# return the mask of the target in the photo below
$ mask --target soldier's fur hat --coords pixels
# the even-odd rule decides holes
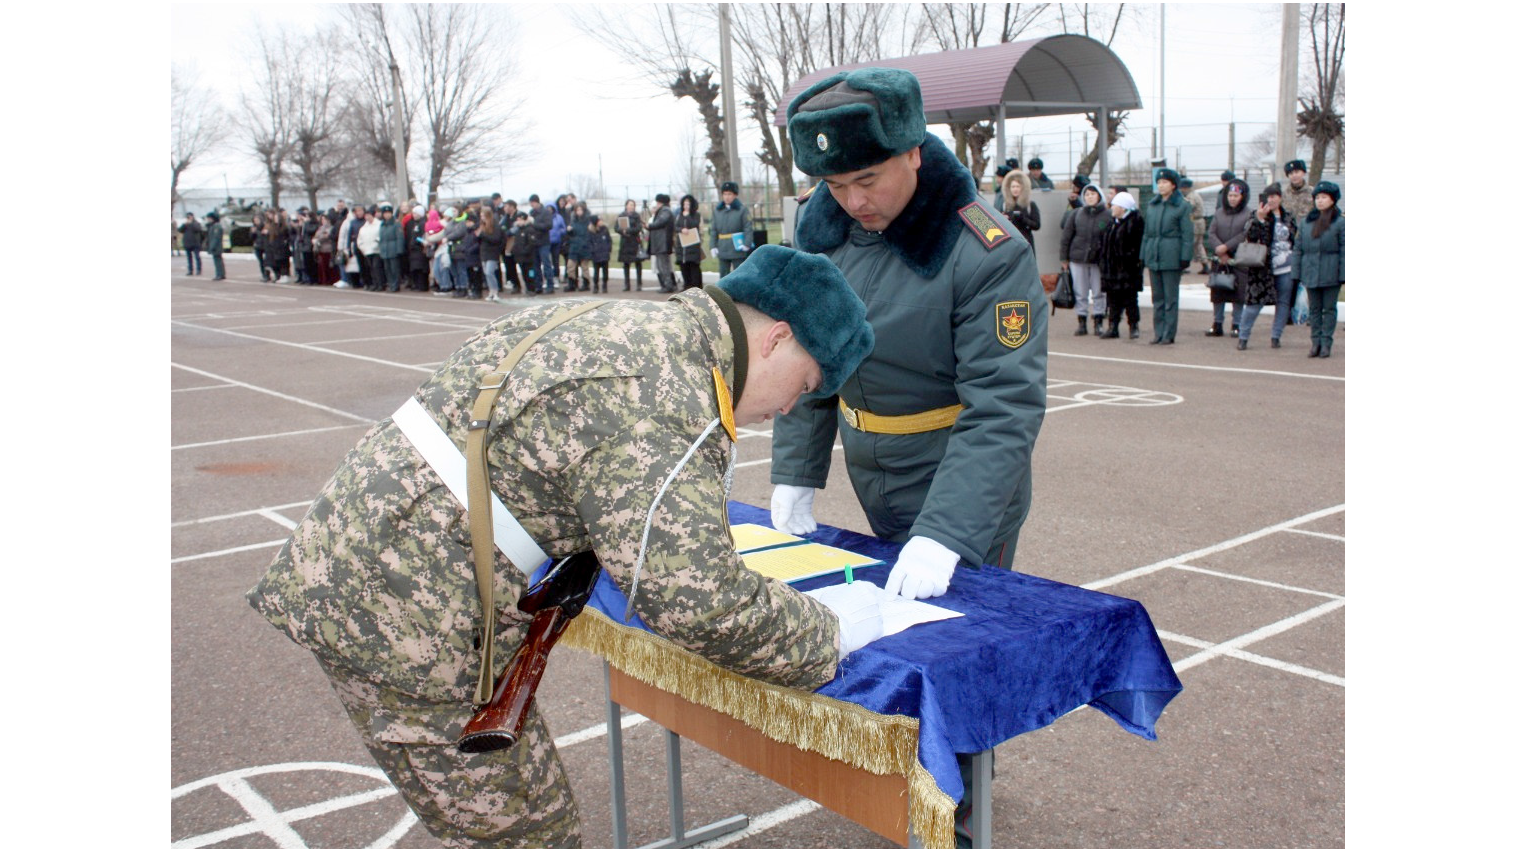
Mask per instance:
[[[731,192],[737,195],[739,194],[739,187],[737,183],[733,181],[724,181],[720,188],[720,192]]]
[[[838,268],[825,256],[807,253],[783,246],[767,244],[756,248],[740,266],[719,280],[718,286],[735,301],[752,306],[773,319],[788,322],[798,343],[816,360],[822,371],[822,385],[813,398],[826,398],[834,394],[873,348],[873,331],[866,319],[866,307],[854,293]]]
[[[1161,180],[1168,180],[1175,186],[1179,184],[1180,180],[1180,174],[1173,169],[1168,167],[1162,167],[1154,170],[1152,180],[1152,182],[1157,182]]]
[[[1336,184],[1330,181],[1321,181],[1312,191],[1312,197],[1316,197],[1321,194],[1328,194],[1332,199],[1333,203],[1339,202],[1341,195],[1340,187]]]
[[[1307,166],[1303,159],[1296,159],[1288,162],[1284,167],[1284,174],[1287,175],[1297,170],[1307,173]]]
[[[812,85],[793,99],[788,108],[788,126],[796,167],[812,176],[839,174],[873,166],[920,145],[927,134],[922,97],[917,77],[905,70],[873,67],[837,73]]]

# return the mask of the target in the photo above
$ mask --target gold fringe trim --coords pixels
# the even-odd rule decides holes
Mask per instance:
[[[564,645],[586,650],[606,659],[614,668],[647,684],[742,721],[773,740],[799,747],[879,775],[897,774],[906,777],[909,791],[909,817],[912,830],[926,848],[954,848],[954,803],[917,759],[919,722],[912,717],[877,714],[857,704],[748,678],[724,669],[649,632],[619,624],[590,606],[568,627],[561,640]]]

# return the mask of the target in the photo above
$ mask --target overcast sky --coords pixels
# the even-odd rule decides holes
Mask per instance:
[[[566,190],[575,174],[601,175],[614,194],[638,194],[681,184],[689,155],[700,155],[702,131],[692,104],[641,83],[624,57],[612,54],[572,20],[638,13],[632,5],[519,4],[510,8],[528,120],[537,145],[535,152],[478,181],[448,187],[448,194],[480,194],[498,190],[515,197]],[[1136,81],[1145,108],[1131,115],[1129,139],[1113,149],[1110,164],[1120,168],[1123,157],[1149,158],[1152,127],[1160,121],[1160,92],[1167,92],[1165,118],[1170,155],[1194,170],[1224,168],[1230,121],[1237,123],[1237,142],[1243,142],[1276,120],[1279,14],[1277,4],[1179,4],[1166,7],[1166,85],[1160,82],[1160,6],[1139,6],[1139,20],[1125,24],[1112,45]],[[259,26],[283,24],[303,30],[334,20],[338,10],[328,5],[172,5],[171,63],[199,71],[203,83],[218,90],[230,107],[234,107],[244,58],[253,54],[251,35]],[[1079,115],[1008,121],[1008,138],[1024,135],[1027,154],[1039,150],[1055,177],[1068,177],[1080,155],[1086,124]],[[192,168],[182,181],[185,187],[261,186],[261,169],[247,156],[233,150]],[[748,121],[741,126],[742,160],[750,177],[758,133]],[[1030,29],[1028,38],[1058,33],[1057,24]],[[932,127],[939,137],[952,141],[946,128]]]

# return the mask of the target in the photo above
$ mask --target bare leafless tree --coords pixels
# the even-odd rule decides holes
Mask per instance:
[[[171,80],[171,203],[173,207],[179,198],[178,189],[180,177],[193,163],[200,160],[210,151],[222,143],[228,132],[228,123],[215,94],[201,85],[196,71],[173,66]]]
[[[262,166],[269,188],[272,208],[278,208],[293,144],[293,127],[291,119],[295,109],[294,77],[303,58],[296,37],[283,27],[273,30],[262,27],[254,31],[255,47],[250,63],[250,76],[246,78],[240,97],[240,112],[238,118],[247,149]]]
[[[380,188],[390,185],[397,175],[392,102],[394,97],[391,64],[400,64],[402,76],[408,81],[410,68],[395,51],[384,4],[346,4],[338,7],[349,32],[347,55],[356,55],[355,73],[346,98],[343,133],[349,147],[364,154],[367,163],[354,163],[355,179]],[[412,185],[408,171],[413,134],[420,98],[411,85],[403,85],[403,144],[406,161],[406,185]],[[402,204],[410,199],[399,199]]]
[[[1261,131],[1246,141],[1242,143],[1239,165],[1247,169],[1259,168],[1263,165],[1271,163],[1273,155],[1276,150],[1276,134],[1274,128],[1269,127]]]
[[[471,4],[412,4],[389,9],[403,9],[402,35],[392,42],[397,46],[403,43],[408,64],[416,75],[424,141],[429,147],[427,198],[434,201],[443,183],[472,180],[510,163],[529,149],[526,130],[517,121],[524,101],[514,95],[518,74],[513,29],[500,7]]]
[[[1092,37],[1110,48],[1118,33],[1127,25],[1135,25],[1139,22],[1140,7],[1121,4],[1057,4],[1061,31]],[[1097,133],[1096,138],[1077,163],[1075,173],[1089,175],[1097,165],[1101,138],[1099,110],[1089,110],[1084,115],[1087,121]],[[1112,110],[1107,117],[1107,145],[1109,149],[1119,141],[1129,114],[1127,110]]]
[[[306,196],[310,209],[318,210],[318,191],[333,185],[350,158],[340,131],[346,109],[343,93],[348,84],[337,62],[308,62],[292,68],[290,73],[291,111],[288,117],[292,142],[289,156],[296,185]],[[302,40],[299,55],[309,57],[328,57],[341,55],[343,36],[331,27]]]
[[[584,173],[570,176],[569,181],[570,191],[574,193],[577,198],[584,200],[599,198],[605,198],[605,188],[598,176]]]
[[[1305,91],[1299,98],[1301,109],[1297,116],[1297,127],[1300,136],[1308,138],[1311,143],[1310,175],[1315,182],[1322,180],[1330,143],[1344,138],[1344,82],[1342,65],[1345,39],[1345,4],[1311,4],[1301,8],[1301,16],[1308,31],[1313,65],[1305,75]]]

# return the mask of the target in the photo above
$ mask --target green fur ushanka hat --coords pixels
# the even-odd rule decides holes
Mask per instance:
[[[719,280],[717,286],[738,303],[750,305],[773,319],[787,321],[800,345],[816,360],[822,371],[822,385],[812,398],[825,398],[833,395],[873,348],[873,331],[866,319],[866,308],[851,289],[841,272],[827,257],[767,243],[755,249],[741,265]]]
[[[848,172],[872,166],[920,145],[925,138],[926,126],[921,92],[916,76],[905,70],[873,67],[837,73],[813,85],[793,99],[788,108],[788,128],[796,166],[806,174],[817,177]]]

